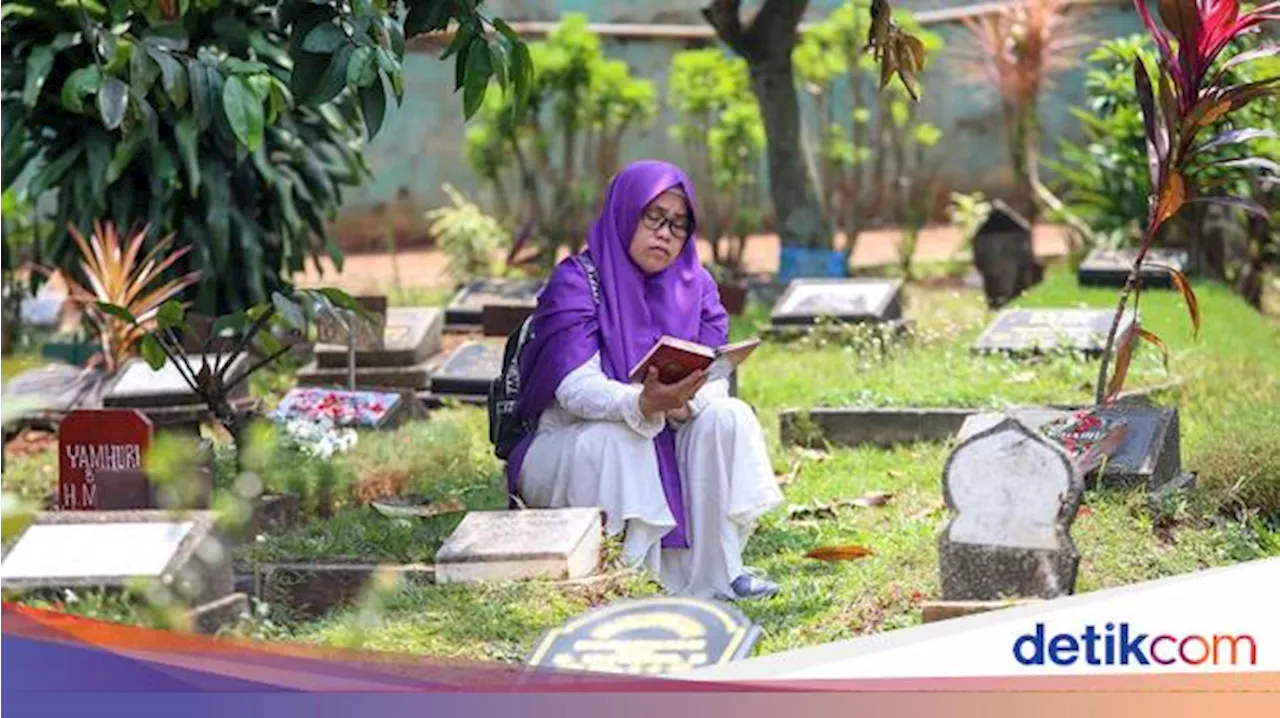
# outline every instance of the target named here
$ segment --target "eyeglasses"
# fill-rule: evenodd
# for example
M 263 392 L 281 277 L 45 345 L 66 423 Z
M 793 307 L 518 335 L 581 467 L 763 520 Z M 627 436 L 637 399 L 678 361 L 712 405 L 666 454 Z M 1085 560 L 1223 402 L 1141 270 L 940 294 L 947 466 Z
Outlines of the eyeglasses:
M 645 227 L 655 232 L 660 231 L 664 225 L 670 228 L 672 236 L 682 240 L 687 238 L 691 225 L 687 217 L 669 217 L 660 210 L 650 209 L 643 213 L 642 220 Z

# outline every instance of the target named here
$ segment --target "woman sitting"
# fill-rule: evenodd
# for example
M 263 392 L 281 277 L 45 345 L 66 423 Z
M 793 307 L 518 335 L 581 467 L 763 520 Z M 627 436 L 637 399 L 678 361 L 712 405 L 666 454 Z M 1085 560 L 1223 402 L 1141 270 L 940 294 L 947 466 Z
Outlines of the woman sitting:
M 591 226 L 586 257 L 570 257 L 559 264 L 540 297 L 520 363 L 522 393 L 518 413 L 537 426 L 511 453 L 507 468 L 509 489 L 531 507 L 601 506 L 608 535 L 623 534 L 624 561 L 649 568 L 670 593 L 705 598 L 754 598 L 775 594 L 778 586 L 743 568 L 741 552 L 759 517 L 782 502 L 759 422 L 748 405 L 728 395 L 728 382 L 697 371 L 676 384 L 661 384 L 653 369 L 643 385 L 629 383 L 629 372 L 664 334 L 714 347 L 727 342 L 728 319 L 712 277 L 700 264 L 694 240 L 695 219 L 693 185 L 678 167 L 658 161 L 639 161 L 628 166 L 611 181 L 602 211 Z

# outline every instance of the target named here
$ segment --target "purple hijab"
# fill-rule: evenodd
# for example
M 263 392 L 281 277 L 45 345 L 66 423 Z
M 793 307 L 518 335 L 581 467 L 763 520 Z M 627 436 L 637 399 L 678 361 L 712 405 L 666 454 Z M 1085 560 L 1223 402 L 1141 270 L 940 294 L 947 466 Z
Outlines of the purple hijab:
M 666 190 L 678 187 L 687 199 L 691 222 L 695 218 L 693 185 L 678 167 L 661 161 L 644 160 L 627 165 L 610 183 L 602 211 L 590 228 L 587 250 L 599 273 L 600 303 L 595 304 L 586 273 L 577 259 L 571 256 L 559 264 L 539 298 L 532 325 L 533 336 L 526 345 L 520 367 L 522 393 L 518 411 L 523 418 L 534 422 L 555 400 L 555 392 L 562 380 L 599 351 L 604 372 L 612 380 L 628 382 L 629 371 L 663 334 L 714 346 L 727 342 L 728 320 L 713 279 L 700 263 L 692 229 L 682 251 L 670 267 L 654 275 L 645 275 L 631 259 L 628 248 L 645 207 Z M 682 485 L 673 432 L 668 426 L 654 441 L 664 494 L 677 526 L 662 539 L 663 548 L 689 548 Z M 507 468 L 509 493 L 515 496 L 522 463 L 534 436 L 530 434 L 511 452 Z

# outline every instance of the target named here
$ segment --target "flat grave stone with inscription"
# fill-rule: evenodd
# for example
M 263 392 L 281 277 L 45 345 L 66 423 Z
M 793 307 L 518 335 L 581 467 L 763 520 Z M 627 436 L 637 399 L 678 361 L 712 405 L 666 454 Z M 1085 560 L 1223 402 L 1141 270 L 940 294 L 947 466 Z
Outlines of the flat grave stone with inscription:
M 483 324 L 483 309 L 489 305 L 502 305 L 531 307 L 536 306 L 537 298 L 546 282 L 540 279 L 489 278 L 480 278 L 467 283 L 452 299 L 446 309 L 446 323 L 449 328 L 476 327 Z
M 1077 351 L 1089 356 L 1100 356 L 1115 313 L 1107 310 L 1079 309 L 1007 309 L 1000 312 L 994 321 L 979 337 L 973 346 L 975 353 L 1006 353 L 1017 356 L 1056 351 Z M 1134 314 L 1130 311 L 1123 317 L 1117 333 L 1117 347 L 1126 333 L 1134 328 Z
M 1089 286 L 1123 287 L 1126 283 L 1137 254 L 1137 250 L 1113 250 L 1095 249 L 1090 252 L 1078 267 L 1077 276 L 1079 284 Z M 1174 285 L 1172 277 L 1164 267 L 1168 267 L 1185 273 L 1190 258 L 1186 251 L 1154 248 L 1148 251 L 1139 274 L 1142 288 L 1172 289 Z
M 174 361 L 168 359 L 159 370 L 154 370 L 142 359 L 129 360 L 117 379 L 108 390 L 103 400 L 104 406 L 110 408 L 137 408 L 142 409 L 197 405 L 203 405 L 203 400 L 195 394 L 184 378 L 182 372 Z M 219 357 L 215 354 L 203 355 L 187 355 L 187 363 L 197 374 L 205 365 L 212 367 Z M 235 358 L 226 376 L 230 382 L 243 373 L 248 366 L 249 357 L 243 354 Z M 234 400 L 249 396 L 248 381 L 239 383 L 229 397 Z
M 438 396 L 487 396 L 491 382 L 497 378 L 501 371 L 502 357 L 505 341 L 500 339 L 484 339 L 465 343 L 456 348 L 443 362 L 431 377 L 431 392 Z
M 501 581 L 537 578 L 563 579 L 584 577 L 595 572 L 599 564 L 603 533 L 602 514 L 598 508 L 567 508 L 469 512 L 435 555 L 436 579 L 438 583 L 473 581 Z
M 83 510 L 145 509 L 154 507 L 150 483 L 144 471 L 144 458 L 152 442 L 154 431 L 149 419 L 137 410 L 78 410 L 70 413 L 61 421 L 58 431 L 58 452 L 59 464 L 57 506 L 64 511 Z
M 734 607 L 718 602 L 687 598 L 658 597 L 638 600 L 622 600 L 597 608 L 545 633 L 539 640 L 526 663 L 536 667 L 632 675 L 667 675 L 725 664 L 748 656 L 760 634 L 760 629 Z
M 297 420 L 314 422 L 323 420 L 331 422 L 335 426 L 377 429 L 392 428 L 398 423 L 402 407 L 402 396 L 395 392 L 353 391 L 311 387 L 300 387 L 289 390 L 271 415 L 274 420 L 282 422 Z
M 169 587 L 182 600 L 192 607 L 224 597 L 233 591 L 234 580 L 229 550 L 215 531 L 216 514 L 205 511 L 179 512 L 165 511 L 41 512 L 24 532 L 5 547 L 0 576 L 4 589 L 32 591 L 90 588 L 124 589 L 139 580 L 154 581 Z
M 392 307 L 386 311 L 382 337 L 378 347 L 370 348 L 357 347 L 355 358 L 357 368 L 413 365 L 423 361 L 440 350 L 443 327 L 443 316 L 439 309 L 427 307 Z M 315 349 L 317 366 L 325 368 L 347 368 L 348 354 L 345 344 L 318 344 Z
M 798 279 L 791 282 L 787 289 L 774 306 L 771 315 L 771 322 L 776 326 L 802 326 L 815 324 L 823 319 L 854 323 L 892 321 L 902 318 L 902 280 L 894 279 Z
M 1005 417 L 998 423 L 974 434 L 956 446 L 944 466 L 944 499 L 953 516 L 939 537 L 939 561 L 943 598 L 948 601 L 991 600 L 1014 597 L 1052 598 L 1073 593 L 1080 556 L 1069 534 L 1085 487 L 1070 456 L 1054 441 L 1012 417 Z
M 383 327 L 387 320 L 388 308 L 387 296 L 365 296 L 353 298 L 368 312 L 369 316 L 360 316 L 345 310 L 337 312 L 321 312 L 316 316 L 317 345 L 335 345 L 344 349 L 344 364 L 346 347 L 354 345 L 357 350 L 381 349 L 383 339 Z
M 1099 474 L 1096 468 L 1085 475 L 1086 484 L 1104 488 L 1145 486 L 1154 492 L 1183 474 L 1180 459 L 1180 430 L 1177 409 L 1138 405 L 1116 404 L 1096 409 L 1093 413 L 1105 423 L 1123 423 L 1125 431 L 1118 445 L 1109 455 Z M 1074 410 L 1058 408 L 1013 408 L 1008 413 L 1035 430 L 1048 429 L 1051 438 L 1060 439 L 1054 432 L 1055 424 L 1059 426 L 1073 415 Z M 1005 415 L 990 413 L 979 413 L 967 418 L 957 435 L 957 440 L 962 441 L 1002 421 Z

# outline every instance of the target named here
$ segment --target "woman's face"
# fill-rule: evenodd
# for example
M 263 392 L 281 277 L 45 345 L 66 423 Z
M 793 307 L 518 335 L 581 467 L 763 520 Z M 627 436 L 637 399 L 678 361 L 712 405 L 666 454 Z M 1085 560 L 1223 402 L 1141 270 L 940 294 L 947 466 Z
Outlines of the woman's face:
M 691 222 L 688 213 L 688 205 L 682 193 L 676 188 L 664 192 L 647 205 L 635 229 L 629 248 L 629 254 L 635 264 L 646 274 L 654 274 L 662 271 L 671 265 L 680 254 L 691 230 Z

